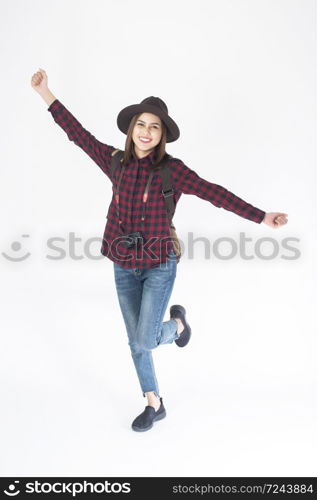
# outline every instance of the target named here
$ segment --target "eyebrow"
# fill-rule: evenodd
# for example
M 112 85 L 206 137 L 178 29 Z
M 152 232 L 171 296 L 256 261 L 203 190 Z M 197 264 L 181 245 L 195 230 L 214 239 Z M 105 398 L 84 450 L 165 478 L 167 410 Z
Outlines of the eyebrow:
M 161 123 L 154 122 L 150 123 L 153 124 L 161 125 L 159 124 Z M 139 121 L 143 123 L 147 123 L 142 120 L 138 119 L 137 121 Z

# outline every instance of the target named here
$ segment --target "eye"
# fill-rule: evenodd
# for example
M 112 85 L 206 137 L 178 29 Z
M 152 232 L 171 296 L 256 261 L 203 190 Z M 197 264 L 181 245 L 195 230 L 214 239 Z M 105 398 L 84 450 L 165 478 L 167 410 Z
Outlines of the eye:
M 160 128 L 156 125 L 155 125 L 152 127 L 158 129 Z M 141 123 L 137 123 L 138 126 L 143 126 L 143 124 Z

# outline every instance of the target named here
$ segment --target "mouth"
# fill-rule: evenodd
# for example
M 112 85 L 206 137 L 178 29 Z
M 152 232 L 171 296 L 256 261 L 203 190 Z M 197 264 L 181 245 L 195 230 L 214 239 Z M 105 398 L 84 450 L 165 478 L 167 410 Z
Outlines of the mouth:
M 149 139 L 144 137 L 139 137 L 140 142 L 141 142 L 145 144 L 147 144 L 151 142 L 152 140 L 153 139 Z

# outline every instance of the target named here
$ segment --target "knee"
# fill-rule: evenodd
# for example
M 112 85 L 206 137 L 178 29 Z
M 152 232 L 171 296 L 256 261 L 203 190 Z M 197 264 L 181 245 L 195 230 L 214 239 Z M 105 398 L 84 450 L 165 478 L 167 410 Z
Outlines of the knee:
M 139 341 L 134 340 L 133 342 L 129 342 L 129 344 L 132 355 L 137 356 L 144 351 L 149 351 L 153 349 L 157 345 L 153 345 L 148 339 L 143 339 Z
M 132 341 L 128 341 L 129 345 L 132 355 L 137 355 L 141 350 L 139 344 L 134 340 Z
M 143 350 L 149 351 L 157 347 L 157 342 L 151 338 L 148 338 L 144 336 L 144 337 L 138 339 L 137 343 L 138 349 Z

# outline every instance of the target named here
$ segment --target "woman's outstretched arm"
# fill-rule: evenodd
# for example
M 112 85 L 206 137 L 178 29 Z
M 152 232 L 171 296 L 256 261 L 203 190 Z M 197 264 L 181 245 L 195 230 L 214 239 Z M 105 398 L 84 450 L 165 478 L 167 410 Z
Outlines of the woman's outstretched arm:
M 48 78 L 46 72 L 40 68 L 38 72 L 34 73 L 31 80 L 31 85 L 34 90 L 39 93 L 48 106 L 48 110 L 52 115 L 54 120 L 66 133 L 70 141 L 74 142 L 78 146 L 87 154 L 91 157 L 93 161 L 97 164 L 106 175 L 110 178 L 111 164 L 111 154 L 116 148 L 103 143 L 98 140 L 88 131 L 80 123 L 63 104 L 62 102 L 57 99 L 48 87 Z
M 231 211 L 240 216 L 257 223 L 264 223 L 272 227 L 278 227 L 287 223 L 287 214 L 279 212 L 272 212 L 268 213 L 252 205 L 229 191 L 224 187 L 218 184 L 212 183 L 201 177 L 193 170 L 188 167 L 179 159 L 172 158 L 173 165 L 172 174 L 174 186 L 185 194 L 193 194 L 214 204 L 216 207 Z

